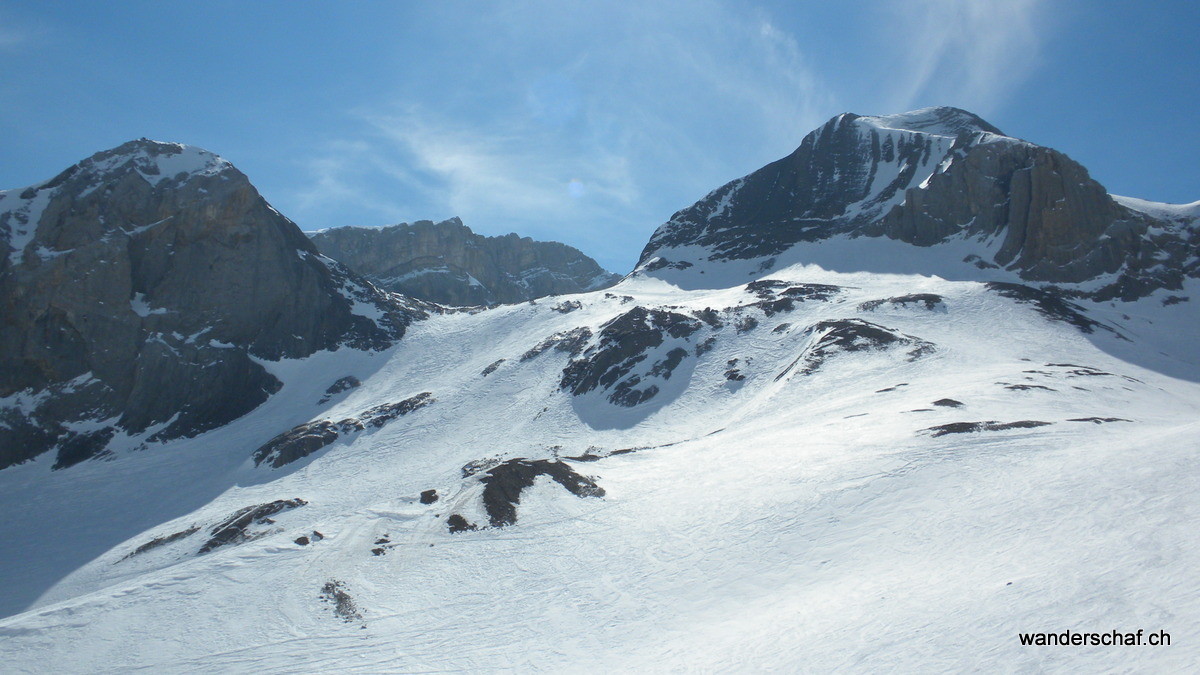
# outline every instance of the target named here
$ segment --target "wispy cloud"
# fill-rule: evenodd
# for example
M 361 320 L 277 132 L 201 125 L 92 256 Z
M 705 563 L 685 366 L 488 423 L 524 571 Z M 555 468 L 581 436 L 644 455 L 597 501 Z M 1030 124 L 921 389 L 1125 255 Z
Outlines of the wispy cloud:
M 348 125 L 306 161 L 312 178 L 295 199 L 297 220 L 308 226 L 361 225 L 457 215 L 484 234 L 516 233 L 574 244 L 619 272 L 629 268 L 656 225 L 706 192 L 791 151 L 806 133 L 849 105 L 861 112 L 894 112 L 922 105 L 950 103 L 985 114 L 1004 101 L 1036 64 L 1042 38 L 1039 21 L 1048 0 L 875 0 L 837 18 L 869 31 L 873 20 L 879 33 L 861 49 L 838 52 L 838 38 L 801 45 L 790 30 L 811 25 L 803 4 L 789 17 L 721 0 L 665 0 L 623 5 L 542 0 L 538 2 L 495 2 L 464 12 L 459 4 L 443 3 L 422 9 L 420 43 L 398 46 L 400 65 L 378 101 L 347 104 Z M 820 65 L 847 67 L 853 81 L 831 81 L 820 76 Z
M 901 3 L 887 3 L 886 19 L 881 31 L 889 34 L 900 49 L 894 89 L 889 96 L 892 109 L 903 109 L 931 103 L 952 103 L 985 114 L 1004 101 L 1015 87 L 1025 79 L 1037 64 L 1044 34 L 1039 30 L 1049 5 L 1045 0 L 920 0 Z
M 402 169 L 379 153 L 366 140 L 335 141 L 325 145 L 322 154 L 301 160 L 309 181 L 303 189 L 291 195 L 290 205 L 303 225 L 312 226 L 313 222 L 306 222 L 305 215 L 319 214 L 324 215 L 352 205 L 357 212 L 366 211 L 381 219 L 384 223 L 397 220 L 405 215 L 403 208 L 393 200 L 373 189 L 379 175 L 394 174 Z M 339 221 L 338 225 L 350 224 Z
M 460 215 L 468 225 L 491 235 L 509 231 L 575 244 L 620 271 L 629 268 L 654 226 L 710 189 L 787 152 L 827 114 L 831 98 L 793 38 L 775 27 L 768 15 L 714 1 L 650 3 L 617 12 L 587 4 L 494 3 L 466 18 L 454 10 L 424 18 L 433 31 L 447 31 L 470 50 L 459 54 L 437 54 L 423 62 L 430 70 L 416 83 L 400 87 L 390 104 L 352 110 L 360 133 L 332 143 L 308 163 L 313 178 L 298 215 L 308 222 L 335 215 L 328 207 L 344 199 L 372 200 L 374 212 L 405 213 L 413 218 Z M 363 166 L 388 177 L 390 184 L 361 187 Z

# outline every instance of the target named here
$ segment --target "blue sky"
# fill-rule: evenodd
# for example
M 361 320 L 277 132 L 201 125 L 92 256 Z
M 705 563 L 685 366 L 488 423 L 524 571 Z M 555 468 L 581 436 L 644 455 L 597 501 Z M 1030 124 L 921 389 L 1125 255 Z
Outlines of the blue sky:
M 843 110 L 877 115 L 944 103 L 972 110 L 1010 134 L 1062 150 L 1083 163 L 1112 192 L 1160 201 L 1189 202 L 1200 199 L 1200 40 L 1198 3 L 1076 0 L 740 1 L 635 2 L 220 2 L 0 2 L 0 187 L 17 187 L 43 180 L 91 153 L 142 136 L 203 146 L 236 163 L 274 205 L 306 229 L 459 217 L 484 234 L 517 233 L 574 244 L 614 271 L 628 271 L 655 227 L 714 188 L 789 153 L 807 132 Z

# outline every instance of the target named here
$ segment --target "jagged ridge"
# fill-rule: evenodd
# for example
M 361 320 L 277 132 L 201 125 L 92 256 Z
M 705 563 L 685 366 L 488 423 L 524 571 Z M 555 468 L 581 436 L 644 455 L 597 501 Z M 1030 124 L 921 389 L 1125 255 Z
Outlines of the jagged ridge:
M 574 248 L 557 242 L 541 242 L 511 234 L 500 237 L 487 237 L 474 233 L 456 217 L 442 222 L 423 221 L 380 228 L 344 227 L 308 233 L 321 252 L 364 275 L 383 288 L 442 304 L 462 306 L 520 302 L 544 296 L 576 293 L 606 288 L 621 278 L 604 270 L 593 260 Z

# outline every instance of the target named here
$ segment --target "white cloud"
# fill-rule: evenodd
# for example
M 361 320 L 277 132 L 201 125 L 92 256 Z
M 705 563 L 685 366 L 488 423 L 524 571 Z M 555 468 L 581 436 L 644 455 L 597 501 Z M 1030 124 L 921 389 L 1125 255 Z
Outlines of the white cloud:
M 304 226 L 311 226 L 329 213 L 352 203 L 358 210 L 364 210 L 378 215 L 384 221 L 376 223 L 336 223 L 340 225 L 351 224 L 385 224 L 402 218 L 405 212 L 397 203 L 371 190 L 369 186 L 372 174 L 388 174 L 400 170 L 394 164 L 386 162 L 385 158 L 374 152 L 369 144 L 361 141 L 336 141 L 325 147 L 321 155 L 304 160 L 304 168 L 311 182 L 292 196 L 290 207 L 296 219 Z
M 543 0 L 539 2 L 497 2 L 464 10 L 453 2 L 426 7 L 419 18 L 425 40 L 399 47 L 402 59 L 394 83 L 381 83 L 383 101 L 355 105 L 348 114 L 358 125 L 309 161 L 313 179 L 298 215 L 312 225 L 346 224 L 337 204 L 352 200 L 359 209 L 395 220 L 460 216 L 469 227 L 486 234 L 516 233 L 573 244 L 619 272 L 628 269 L 655 227 L 711 189 L 789 153 L 808 132 L 842 109 L 843 97 L 866 113 L 895 112 L 932 103 L 958 105 L 987 115 L 1036 65 L 1040 39 L 1037 23 L 1044 0 L 879 0 L 850 16 L 851 31 L 870 32 L 869 21 L 879 22 L 868 53 L 829 51 L 836 38 L 806 50 L 785 27 L 807 26 L 809 8 L 801 4 L 786 18 L 720 0 L 670 0 L 621 5 Z M 817 73 L 816 63 L 846 65 L 863 76 L 851 82 L 827 82 Z
M 1006 99 L 1014 88 L 1026 78 L 1037 64 L 1043 36 L 1039 29 L 1047 9 L 1045 0 L 921 0 L 887 4 L 890 10 L 880 32 L 889 34 L 901 49 L 895 87 L 890 96 L 892 109 L 898 110 L 936 103 L 954 104 L 985 115 Z
M 307 191 L 310 221 L 321 203 L 345 198 L 368 199 L 366 191 L 353 186 L 361 166 L 391 166 L 391 194 L 375 198 L 415 217 L 461 216 L 468 225 L 489 235 L 510 231 L 572 243 L 622 272 L 630 267 L 652 230 L 672 213 L 722 183 L 783 155 L 826 116 L 831 99 L 792 38 L 776 28 L 766 14 L 711 0 L 614 6 L 552 2 L 498 3 L 476 8 L 468 18 L 452 3 L 424 18 L 432 33 L 452 32 L 456 50 L 421 55 L 420 64 L 430 70 L 418 84 L 398 86 L 391 105 L 355 109 L 353 116 L 363 122 L 356 137 L 348 138 L 310 162 L 315 182 Z M 430 215 L 411 213 L 414 208 L 425 208 Z

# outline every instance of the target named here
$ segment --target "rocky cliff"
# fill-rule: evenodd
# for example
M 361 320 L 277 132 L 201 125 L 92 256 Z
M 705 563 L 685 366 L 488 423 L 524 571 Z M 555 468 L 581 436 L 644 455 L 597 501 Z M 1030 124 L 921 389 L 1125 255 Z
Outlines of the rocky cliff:
M 605 271 L 593 260 L 574 248 L 557 242 L 540 242 L 513 234 L 497 237 L 487 237 L 474 233 L 457 218 L 441 222 L 421 221 L 381 228 L 345 227 L 314 232 L 309 235 L 322 253 L 342 263 L 386 289 L 442 304 L 459 306 L 515 303 L 545 296 L 576 293 L 604 288 L 616 282 L 620 277 Z
M 307 356 L 315 351 L 343 347 L 378 350 L 400 337 L 418 310 L 397 296 L 379 290 L 319 252 L 292 222 L 270 207 L 241 172 L 220 157 L 198 148 L 141 139 L 84 159 L 48 182 L 0 193 L 0 298 L 0 469 L 57 447 L 59 467 L 102 453 L 112 444 L 133 445 L 191 435 L 225 424 L 260 404 L 281 386 L 260 361 Z
M 981 270 L 1000 270 L 1022 280 L 1072 286 L 1075 293 L 1101 299 L 1142 297 L 1158 289 L 1180 289 L 1183 278 L 1200 276 L 1200 207 L 1151 204 L 1110 195 L 1083 167 L 1060 152 L 1011 137 L 969 112 L 942 106 L 879 118 L 842 113 L 805 137 L 793 154 L 717 189 L 658 228 L 643 252 L 638 266 L 647 272 L 664 267 L 686 268 L 698 262 L 770 258 L 800 243 L 839 237 L 886 237 L 926 248 L 965 239 L 975 251 L 963 261 Z

